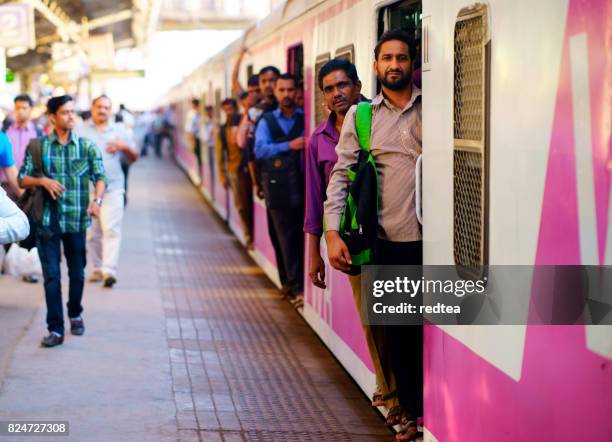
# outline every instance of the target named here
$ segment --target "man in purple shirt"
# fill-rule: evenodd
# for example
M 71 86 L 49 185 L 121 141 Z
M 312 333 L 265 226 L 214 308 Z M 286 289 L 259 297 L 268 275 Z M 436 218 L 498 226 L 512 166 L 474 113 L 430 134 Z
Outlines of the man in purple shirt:
M 361 84 L 355 66 L 345 59 L 338 58 L 329 61 L 320 70 L 318 76 L 319 86 L 323 93 L 324 102 L 331 112 L 326 121 L 316 128 L 310 139 L 306 155 L 306 213 L 304 225 L 304 231 L 308 236 L 309 275 L 314 285 L 321 288 L 325 289 L 325 266 L 320 253 L 320 240 L 323 230 L 323 204 L 326 198 L 325 193 L 331 172 L 337 160 L 335 149 L 346 113 L 352 105 L 360 101 Z
M 30 119 L 33 105 L 33 102 L 30 96 L 25 93 L 14 98 L 14 121 L 6 130 L 6 134 L 11 142 L 13 153 L 13 157 L 18 170 L 24 161 L 26 149 L 28 144 L 31 139 L 41 136 L 41 132 Z

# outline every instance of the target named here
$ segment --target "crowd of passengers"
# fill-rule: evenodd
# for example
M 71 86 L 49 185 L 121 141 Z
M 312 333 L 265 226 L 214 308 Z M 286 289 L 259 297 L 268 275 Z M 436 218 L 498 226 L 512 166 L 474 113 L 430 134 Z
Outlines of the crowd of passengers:
M 274 249 L 281 285 L 280 294 L 299 309 L 303 304 L 304 280 L 304 232 L 308 237 L 307 270 L 312 283 L 322 289 L 326 288 L 325 266 L 320 249 L 321 236 L 326 238 L 328 261 L 336 269 L 348 274 L 357 307 L 361 312 L 361 282 L 359 267 L 341 234 L 341 224 L 351 182 L 349 169 L 358 162 L 362 149 L 356 127 L 357 103 L 368 103 L 371 110 L 370 144 L 378 178 L 378 202 L 374 204 L 373 264 L 420 265 L 422 261 L 421 230 L 415 207 L 415 171 L 417 159 L 421 153 L 421 102 L 419 57 L 413 39 L 406 33 L 397 30 L 384 33 L 375 47 L 373 67 L 381 88 L 379 94 L 369 100 L 361 94 L 361 84 L 355 65 L 343 58 L 329 60 L 318 72 L 317 81 L 323 97 L 326 120 L 314 130 L 307 143 L 304 132 L 303 89 L 295 77 L 272 66 L 266 66 L 248 79 L 246 90 L 237 82 L 240 65 L 247 48 L 242 48 L 232 76 L 234 98 L 226 98 L 221 104 L 225 118 L 222 124 L 215 123 L 213 106 L 205 106 L 202 114 L 199 99 L 192 100 L 184 130 L 198 160 L 198 170 L 202 172 L 202 155 L 209 155 L 209 165 L 216 170 L 222 185 L 231 190 L 248 250 L 253 248 L 253 195 L 265 200 L 269 237 Z M 414 440 L 422 437 L 423 393 L 422 326 L 362 326 L 375 369 L 377 389 L 371 404 L 388 409 L 386 424 L 398 428 L 396 440 Z

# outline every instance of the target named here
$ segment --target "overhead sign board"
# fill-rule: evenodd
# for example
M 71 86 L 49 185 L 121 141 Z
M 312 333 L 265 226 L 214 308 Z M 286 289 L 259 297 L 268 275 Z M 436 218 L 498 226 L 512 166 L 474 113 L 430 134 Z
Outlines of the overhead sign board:
M 8 48 L 17 47 L 22 47 L 35 48 L 35 30 L 34 15 L 32 6 L 28 4 L 7 4 L 0 6 L 0 47 Z

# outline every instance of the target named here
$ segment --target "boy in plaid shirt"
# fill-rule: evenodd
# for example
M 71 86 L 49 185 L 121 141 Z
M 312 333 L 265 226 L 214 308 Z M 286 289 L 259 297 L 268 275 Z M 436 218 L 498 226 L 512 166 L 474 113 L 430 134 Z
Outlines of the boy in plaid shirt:
M 90 216 L 98 216 L 106 186 L 102 158 L 97 148 L 90 140 L 78 137 L 73 130 L 76 120 L 72 97 L 65 95 L 49 99 L 47 106 L 48 117 L 55 129 L 50 135 L 40 138 L 44 177 L 32 177 L 35 169 L 31 153 L 27 153 L 19 175 L 20 185 L 24 188 L 43 187 L 48 194 L 37 239 L 37 246 L 43 270 L 49 335 L 44 338 L 41 345 L 45 347 L 54 347 L 63 343 L 64 333 L 64 324 L 62 302 L 60 262 L 60 244 L 63 243 L 69 276 L 69 293 L 68 310 L 72 335 L 83 335 L 84 325 L 81 315 L 83 310 L 81 303 L 85 278 L 84 270 L 86 263 L 86 230 L 91 221 Z M 89 181 L 95 182 L 95 192 L 93 202 L 89 200 Z

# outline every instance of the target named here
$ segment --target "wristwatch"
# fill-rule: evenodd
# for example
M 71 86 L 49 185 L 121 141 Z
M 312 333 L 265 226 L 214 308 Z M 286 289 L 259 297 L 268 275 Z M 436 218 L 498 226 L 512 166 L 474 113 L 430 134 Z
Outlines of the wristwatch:
M 97 204 L 97 205 L 101 207 L 103 199 L 102 201 L 102 198 L 98 198 L 93 201 Z

